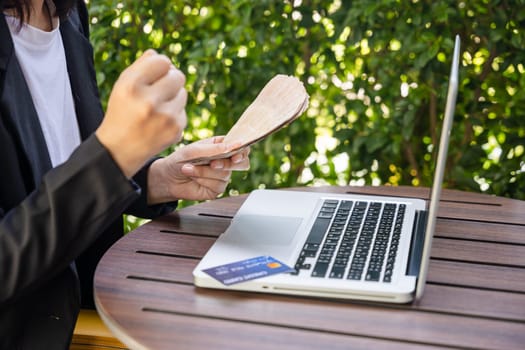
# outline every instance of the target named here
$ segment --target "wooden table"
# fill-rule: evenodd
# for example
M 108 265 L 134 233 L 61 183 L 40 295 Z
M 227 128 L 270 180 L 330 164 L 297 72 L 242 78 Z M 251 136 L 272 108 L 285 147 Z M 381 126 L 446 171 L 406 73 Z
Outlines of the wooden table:
M 479 194 L 445 190 L 442 196 L 427 285 L 423 299 L 417 304 L 391 305 L 205 289 L 193 287 L 192 270 L 215 240 L 226 228 L 245 196 L 231 197 L 204 203 L 183 209 L 138 228 L 116 243 L 101 260 L 95 275 L 95 292 L 97 307 L 103 320 L 120 340 L 133 349 L 425 349 L 452 348 L 487 349 L 525 349 L 525 202 Z M 308 189 L 314 191 L 360 193 L 428 198 L 429 189 L 406 187 L 323 187 Z

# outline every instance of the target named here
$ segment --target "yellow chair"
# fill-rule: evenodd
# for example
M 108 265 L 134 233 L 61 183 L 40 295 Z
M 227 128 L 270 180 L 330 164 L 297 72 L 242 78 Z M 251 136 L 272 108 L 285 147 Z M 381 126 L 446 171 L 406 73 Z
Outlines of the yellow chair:
M 71 350 L 113 349 L 127 349 L 125 345 L 115 338 L 100 318 L 95 310 L 82 309 L 79 315 L 76 323 L 70 349 Z

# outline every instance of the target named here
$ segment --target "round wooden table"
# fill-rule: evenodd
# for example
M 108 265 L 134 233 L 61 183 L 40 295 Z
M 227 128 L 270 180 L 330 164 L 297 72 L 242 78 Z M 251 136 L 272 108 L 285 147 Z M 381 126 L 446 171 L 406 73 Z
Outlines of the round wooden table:
M 205 289 L 193 286 L 192 270 L 214 241 L 226 228 L 246 196 L 231 197 L 207 202 L 180 210 L 152 221 L 123 237 L 102 258 L 95 275 L 95 298 L 99 314 L 114 334 L 131 349 L 432 349 L 453 347 L 475 349 L 525 349 L 525 201 L 450 190 L 443 190 L 425 294 L 418 304 L 396 305 Z M 429 190 L 425 188 L 403 187 L 314 187 L 300 190 L 428 198 Z

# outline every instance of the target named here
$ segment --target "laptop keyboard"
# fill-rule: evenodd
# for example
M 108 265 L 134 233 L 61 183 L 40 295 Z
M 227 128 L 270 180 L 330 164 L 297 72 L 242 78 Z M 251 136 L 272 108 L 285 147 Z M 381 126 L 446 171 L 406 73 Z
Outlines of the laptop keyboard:
M 312 277 L 340 279 L 391 282 L 401 232 L 401 228 L 406 208 L 406 204 L 376 202 L 334 200 L 328 199 L 324 201 L 312 228 L 295 265 L 295 271 L 292 275 L 298 275 L 301 270 L 307 270 Z

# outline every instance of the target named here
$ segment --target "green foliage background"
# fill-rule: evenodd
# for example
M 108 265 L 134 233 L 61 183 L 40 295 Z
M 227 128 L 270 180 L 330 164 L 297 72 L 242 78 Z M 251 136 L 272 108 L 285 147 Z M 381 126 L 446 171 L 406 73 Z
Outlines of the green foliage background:
M 459 1 L 437 0 L 305 0 L 301 1 L 265 0 L 200 1 L 164 0 L 135 1 L 91 0 L 88 4 L 91 17 L 91 31 L 100 88 L 104 103 L 120 72 L 149 47 L 168 55 L 187 77 L 189 124 L 184 136 L 185 143 L 216 134 L 225 134 L 269 79 L 280 73 L 296 76 L 303 81 L 310 95 L 310 106 L 303 116 L 288 127 L 252 147 L 250 172 L 234 173 L 227 195 L 241 194 L 260 187 L 273 188 L 298 185 L 339 184 L 406 185 L 429 186 L 440 121 L 444 107 L 454 36 L 458 33 L 462 39 L 462 60 L 457 110 L 445 181 L 447 187 L 525 199 L 525 0 L 479 0 Z

